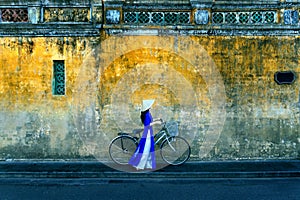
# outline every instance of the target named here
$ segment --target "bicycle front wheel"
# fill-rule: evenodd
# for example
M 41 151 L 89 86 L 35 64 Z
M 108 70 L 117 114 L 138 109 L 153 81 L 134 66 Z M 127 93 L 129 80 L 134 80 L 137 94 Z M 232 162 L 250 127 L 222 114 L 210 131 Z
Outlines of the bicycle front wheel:
M 136 140 L 129 136 L 126 136 L 122 135 L 124 136 L 119 136 L 112 140 L 112 141 L 109 146 L 109 154 L 112 160 L 116 163 L 122 165 L 126 165 L 131 157 L 134 153 L 137 147 L 137 143 Z
M 187 141 L 183 138 L 178 136 L 173 136 L 164 140 L 160 147 L 160 153 L 163 160 L 169 164 L 174 165 L 180 165 L 186 162 L 190 157 L 190 155 L 191 151 L 190 146 Z

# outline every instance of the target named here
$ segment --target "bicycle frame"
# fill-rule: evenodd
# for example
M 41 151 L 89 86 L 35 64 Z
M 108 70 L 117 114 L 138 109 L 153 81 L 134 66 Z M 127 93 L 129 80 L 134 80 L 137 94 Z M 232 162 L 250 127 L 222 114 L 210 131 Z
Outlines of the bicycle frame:
M 169 145 L 173 151 L 176 151 L 174 147 L 171 144 L 169 140 L 170 137 L 167 129 L 165 125 L 167 124 L 164 124 L 162 128 L 154 135 L 154 139 L 156 139 L 155 143 L 153 144 L 155 145 L 159 145 L 157 144 L 161 141 L 167 140 L 167 141 Z M 137 144 L 140 138 L 130 136 L 136 141 Z M 155 138 L 160 137 L 157 139 Z M 129 135 L 128 133 L 127 135 Z
M 161 140 L 163 141 L 166 140 L 167 140 L 167 141 L 169 145 L 173 151 L 177 151 L 175 149 L 171 144 L 169 140 L 168 131 L 164 124 L 163 128 L 154 135 L 154 138 L 159 137 L 157 136 L 161 134 L 161 135 L 157 140 L 156 138 L 155 145 L 157 145 Z M 163 140 L 161 139 L 165 139 Z
M 162 129 L 161 129 L 159 132 L 154 135 L 154 137 L 156 140 L 154 144 L 157 145 L 163 138 L 167 138 L 167 135 L 166 130 Z M 158 134 L 163 134 L 157 139 L 155 138 L 159 136 L 156 135 L 160 135 Z
M 169 127 L 164 123 L 161 129 L 154 134 L 154 146 L 160 149 L 160 154 L 163 160 L 168 163 L 172 165 L 178 165 L 182 164 L 189 159 L 190 155 L 190 147 L 187 141 L 183 138 L 175 134 L 173 135 L 169 133 Z M 144 130 L 142 129 L 134 129 L 132 134 L 128 133 L 118 133 L 118 136 L 112 140 L 109 146 L 109 153 L 112 160 L 118 164 L 122 164 L 123 165 L 128 164 L 128 160 L 134 152 L 134 147 L 133 145 L 137 146 L 139 141 L 141 137 L 140 133 Z M 178 148 L 177 149 L 178 145 L 182 145 L 187 149 Z M 177 162 L 178 157 L 173 156 L 180 156 L 179 162 Z M 187 155 L 184 151 L 188 150 Z M 112 154 L 117 151 L 117 154 Z M 124 153 L 120 155 L 119 152 Z M 181 155 L 185 155 L 182 157 L 181 159 Z M 114 147 L 113 149 L 110 147 Z M 176 153 L 173 155 L 171 154 Z

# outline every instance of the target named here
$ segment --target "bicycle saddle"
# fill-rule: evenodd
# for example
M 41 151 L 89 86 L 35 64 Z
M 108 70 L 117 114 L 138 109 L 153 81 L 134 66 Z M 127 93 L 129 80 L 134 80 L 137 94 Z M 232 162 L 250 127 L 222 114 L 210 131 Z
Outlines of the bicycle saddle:
M 132 132 L 134 135 L 139 134 L 145 129 L 134 129 Z

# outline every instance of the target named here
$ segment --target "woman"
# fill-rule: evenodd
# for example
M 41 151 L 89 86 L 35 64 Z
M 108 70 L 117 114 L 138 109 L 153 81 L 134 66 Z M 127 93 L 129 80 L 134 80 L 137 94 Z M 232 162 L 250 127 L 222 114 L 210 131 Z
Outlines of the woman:
M 154 102 L 154 100 L 143 100 L 143 103 L 141 113 L 141 120 L 144 125 L 144 130 L 138 146 L 134 154 L 131 158 L 129 162 L 129 164 L 136 168 L 137 170 L 148 169 L 155 169 L 156 167 L 155 153 L 154 144 L 154 139 L 152 125 L 157 124 L 161 124 L 162 119 L 155 119 L 154 121 L 151 115 L 150 110 Z

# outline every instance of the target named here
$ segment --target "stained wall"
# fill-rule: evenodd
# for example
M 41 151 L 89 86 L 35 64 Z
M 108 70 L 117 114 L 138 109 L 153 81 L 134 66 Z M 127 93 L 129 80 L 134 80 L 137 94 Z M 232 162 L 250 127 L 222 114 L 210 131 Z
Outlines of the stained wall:
M 277 13 L 274 23 L 261 25 L 217 24 L 213 20 L 214 13 L 225 12 L 228 7 L 218 4 L 219 10 L 214 11 L 207 7 L 196 23 L 176 27 L 152 25 L 148 27 L 126 23 L 125 12 L 130 13 L 132 8 L 107 5 L 104 10 L 100 2 L 91 8 L 86 4 L 77 6 L 69 2 L 65 8 L 59 8 L 56 3 L 45 6 L 43 18 L 40 11 L 36 12 L 37 19 L 28 13 L 28 20 L 36 19 L 38 26 L 21 24 L 21 31 L 13 23 L 2 23 L 0 42 L 0 159 L 83 159 L 106 158 L 106 144 L 121 131 L 130 131 L 131 127 L 140 126 L 139 115 L 140 99 L 155 98 L 157 103 L 153 113 L 160 117 L 181 121 L 181 134 L 189 139 L 192 149 L 192 160 L 271 159 L 299 159 L 300 144 L 300 134 L 299 53 L 300 40 L 297 35 L 290 31 L 291 27 L 298 28 L 298 24 L 293 24 L 296 19 L 293 14 L 285 21 L 286 10 L 297 11 L 298 7 L 272 8 Z M 65 65 L 65 95 L 53 95 L 54 74 L 53 67 L 55 60 L 63 60 Z M 290 84 L 278 84 L 274 79 L 276 72 L 292 71 L 295 75 L 295 81 Z M 223 111 L 217 114 L 223 117 L 224 123 L 214 122 L 214 107 L 217 103 L 221 108 L 216 111 Z M 134 36 L 137 42 L 142 42 L 140 35 L 145 38 L 145 47 L 139 43 L 134 44 Z M 119 16 L 117 12 L 108 12 L 108 10 L 120 11 L 120 19 L 111 16 Z M 224 95 L 218 96 L 218 89 L 224 89 Z M 13 6 L 7 2 L 2 11 Z M 216 136 L 211 128 L 215 126 L 216 132 L 221 130 Z M 191 15 L 191 19 L 196 20 L 196 15 Z M 32 2 L 34 8 L 39 2 Z M 274 30 L 266 34 L 269 28 Z M 243 8 L 250 12 L 248 6 Z M 205 19 L 207 13 L 210 21 Z M 240 9 L 235 7 L 234 13 Z M 195 7 L 192 12 L 198 12 Z M 103 11 L 110 14 L 103 15 Z

